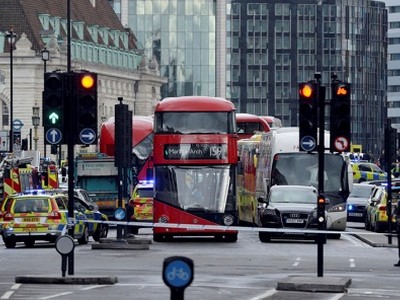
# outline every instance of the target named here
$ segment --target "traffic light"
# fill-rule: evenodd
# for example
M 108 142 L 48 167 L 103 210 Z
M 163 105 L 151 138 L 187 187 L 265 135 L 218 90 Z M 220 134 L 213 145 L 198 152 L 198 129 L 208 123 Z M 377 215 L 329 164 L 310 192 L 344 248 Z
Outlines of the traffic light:
M 385 159 L 387 163 L 387 166 L 382 166 L 385 168 L 390 168 L 391 164 L 396 162 L 397 160 L 397 152 L 396 154 L 397 146 L 396 148 L 397 142 L 397 130 L 391 126 L 387 126 L 385 129 L 385 144 L 384 142 L 385 148 Z
M 326 220 L 325 213 L 325 204 L 326 206 L 325 196 L 321 195 L 318 195 L 317 212 L 318 229 L 324 229 L 325 224 Z
M 299 86 L 299 139 L 300 151 L 311 151 L 315 149 L 317 145 L 318 112 L 317 89 L 317 83 L 309 81 L 311 82 L 301 83 Z
M 22 138 L 21 145 L 21 150 L 26 150 L 24 151 L 28 150 L 28 140 L 29 139 L 25 138 L 23 140 Z
M 51 72 L 53 73 L 45 73 L 44 78 L 43 105 L 43 124 L 45 132 L 45 144 L 57 144 L 63 141 L 62 140 L 64 129 L 64 112 L 65 78 L 65 73 Z
M 51 154 L 55 155 L 58 154 L 58 145 L 51 145 Z
M 75 104 L 76 112 L 76 130 L 75 135 L 77 144 L 94 144 L 97 140 L 98 115 L 97 108 L 97 74 L 89 72 L 83 72 L 81 73 L 74 73 L 75 80 L 76 99 L 75 97 L 76 105 Z
M 350 150 L 350 140 L 351 118 L 350 112 L 351 108 L 350 93 L 350 84 L 342 82 L 334 82 L 332 85 L 332 97 L 330 113 L 330 137 L 331 135 L 330 145 L 331 151 L 336 152 L 346 152 Z

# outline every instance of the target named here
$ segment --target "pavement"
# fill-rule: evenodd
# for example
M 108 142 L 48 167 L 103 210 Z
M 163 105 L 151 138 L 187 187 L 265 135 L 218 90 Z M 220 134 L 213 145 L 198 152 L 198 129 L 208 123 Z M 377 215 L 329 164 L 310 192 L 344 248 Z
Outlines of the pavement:
M 321 292 L 342 293 L 347 291 L 351 284 L 351 278 L 343 277 L 333 277 L 325 276 L 321 277 L 313 276 L 289 276 L 277 282 L 276 290 L 313 292 Z M 28 275 L 24 276 L 16 276 L 15 283 L 44 284 L 110 284 L 114 284 L 118 282 L 117 277 L 99 276 L 43 276 Z M 151 239 L 136 236 L 123 239 L 110 238 L 104 239 L 100 243 L 92 244 L 92 249 L 146 250 L 148 250 L 151 243 Z M 351 235 L 374 247 L 398 247 L 396 234 L 390 235 L 382 233 L 367 232 L 359 227 L 350 227 L 348 230 Z
M 347 291 L 351 284 L 351 278 L 343 277 L 332 277 L 326 276 L 322 277 L 304 276 L 289 276 L 277 282 L 277 290 L 312 292 L 321 292 L 342 293 Z M 351 235 L 372 246 L 373 247 L 381 247 L 398 248 L 398 239 L 396 233 L 390 235 L 383 233 L 367 232 L 356 227 L 357 228 L 349 228 L 348 231 L 352 232 Z

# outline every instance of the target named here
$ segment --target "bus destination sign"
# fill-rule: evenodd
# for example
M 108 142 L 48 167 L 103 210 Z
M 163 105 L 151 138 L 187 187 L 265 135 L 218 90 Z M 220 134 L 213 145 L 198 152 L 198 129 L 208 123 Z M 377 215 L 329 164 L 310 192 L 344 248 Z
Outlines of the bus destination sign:
M 227 144 L 202 144 L 194 143 L 192 144 L 171 144 L 165 145 L 164 152 L 164 158 L 167 159 L 213 159 L 222 160 L 227 159 Z

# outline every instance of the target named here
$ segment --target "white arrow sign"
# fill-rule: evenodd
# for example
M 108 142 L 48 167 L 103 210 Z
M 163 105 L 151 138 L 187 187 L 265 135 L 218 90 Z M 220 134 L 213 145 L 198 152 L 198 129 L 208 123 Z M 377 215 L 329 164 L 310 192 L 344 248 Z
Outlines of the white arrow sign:
M 62 134 L 60 130 L 55 128 L 50 128 L 46 133 L 46 140 L 51 144 L 57 144 L 61 142 L 62 138 Z
M 92 132 L 90 132 L 86 134 L 82 134 L 82 137 L 89 140 L 93 140 L 95 136 Z

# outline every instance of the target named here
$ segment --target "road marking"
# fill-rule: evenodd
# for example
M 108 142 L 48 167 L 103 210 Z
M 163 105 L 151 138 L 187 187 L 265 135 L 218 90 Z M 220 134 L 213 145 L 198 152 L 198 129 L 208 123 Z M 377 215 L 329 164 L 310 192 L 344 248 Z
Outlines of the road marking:
M 69 294 L 73 294 L 73 292 L 63 292 L 65 293 L 61 293 L 57 294 L 44 297 L 40 298 L 39 299 L 43 300 L 55 298 L 62 296 L 69 295 Z
M 1 299 L 9 299 L 14 292 L 15 291 L 8 291 L 4 293 L 0 298 Z M 15 284 L 11 286 L 11 290 L 16 290 L 22 285 L 20 284 Z
M 278 291 L 275 289 L 271 289 L 264 293 L 255 297 L 254 297 L 249 300 L 260 300 L 265 299 L 265 298 L 270 296 L 276 293 Z
M 330 300 L 338 300 L 345 296 L 346 294 L 347 293 L 341 293 L 343 294 L 338 294 L 334 295 L 331 299 L 330 297 Z
M 350 263 L 350 268 L 354 268 L 356 264 L 355 263 L 354 259 L 352 258 L 349 259 Z
M 93 289 L 98 288 L 104 287 L 106 286 L 110 286 L 108 285 L 98 285 L 94 286 L 91 286 L 79 289 L 84 291 Z
M 300 264 L 301 258 L 299 257 L 297 257 L 295 262 L 293 264 L 294 267 L 298 266 Z
M 0 298 L 1 299 L 9 299 L 14 292 L 15 291 L 8 291 L 4 293 Z

